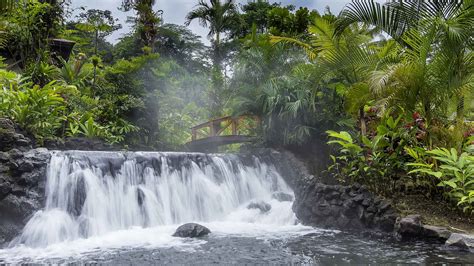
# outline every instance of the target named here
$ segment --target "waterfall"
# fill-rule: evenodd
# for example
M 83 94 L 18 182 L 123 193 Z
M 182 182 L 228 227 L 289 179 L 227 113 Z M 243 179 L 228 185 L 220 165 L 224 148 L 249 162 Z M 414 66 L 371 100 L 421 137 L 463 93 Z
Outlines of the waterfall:
M 257 157 L 244 162 L 236 155 L 210 155 L 195 153 L 121 152 L 65 151 L 52 153 L 47 173 L 46 196 L 45 208 L 34 215 L 26 225 L 21 235 L 11 242 L 10 246 L 23 245 L 31 247 L 42 247 L 57 243 L 100 236 L 115 231 L 139 227 L 144 228 L 178 224 L 189 222 L 240 222 L 287 225 L 296 223 L 291 207 L 291 202 L 280 202 L 274 198 L 275 193 L 293 193 L 273 166 L 260 162 Z M 257 201 L 269 202 L 273 208 L 267 213 L 263 213 L 259 210 L 245 208 L 249 203 Z

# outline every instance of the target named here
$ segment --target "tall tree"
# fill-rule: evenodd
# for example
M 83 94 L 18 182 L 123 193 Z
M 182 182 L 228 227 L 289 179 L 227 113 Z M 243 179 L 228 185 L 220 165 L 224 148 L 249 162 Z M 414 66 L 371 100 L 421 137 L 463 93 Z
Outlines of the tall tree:
M 210 93 L 211 106 L 210 104 L 211 114 L 212 115 L 216 116 L 221 114 L 224 105 L 222 95 L 224 84 L 224 79 L 222 73 L 222 65 L 224 57 L 222 35 L 231 28 L 238 22 L 238 9 L 234 0 L 210 0 L 210 4 L 204 0 L 200 0 L 195 9 L 188 13 L 186 17 L 186 24 L 189 25 L 193 20 L 197 19 L 201 26 L 209 28 L 208 38 L 211 39 L 213 55 L 212 58 L 213 61 L 212 76 L 213 89 Z
M 128 11 L 132 9 L 136 11 L 137 16 L 134 20 L 136 29 L 139 34 L 144 45 L 143 51 L 146 53 L 153 53 L 157 35 L 158 31 L 159 24 L 161 20 L 159 16 L 162 12 L 161 10 L 155 11 L 152 9 L 156 2 L 155 0 L 123 0 L 122 4 L 122 8 L 124 11 Z
M 97 67 L 99 63 L 98 52 L 98 48 L 99 38 L 104 38 L 112 33 L 112 32 L 121 28 L 121 24 L 116 24 L 117 19 L 113 18 L 110 11 L 106 10 L 91 9 L 78 15 L 80 23 L 75 26 L 82 31 L 93 33 L 94 35 L 94 57 L 92 61 L 94 66 L 93 84 L 95 84 L 96 79 Z
M 439 108 L 440 104 L 447 102 L 446 98 L 457 99 L 457 108 L 456 113 L 458 121 L 462 122 L 464 118 L 464 111 L 465 102 L 474 91 L 474 77 L 471 70 L 474 66 L 473 54 L 474 10 L 474 1 L 470 0 L 462 1 L 424 1 L 420 0 L 408 1 L 398 1 L 392 0 L 383 5 L 372 0 L 368 1 L 355 0 L 342 11 L 339 19 L 337 33 L 341 32 L 350 25 L 361 22 L 373 26 L 378 30 L 385 32 L 404 47 L 405 69 L 418 65 L 419 73 L 425 73 L 424 77 L 413 79 L 424 83 L 414 88 L 416 92 L 425 87 L 425 94 L 418 93 L 416 98 L 420 98 L 424 108 L 425 115 L 432 116 L 432 108 Z M 383 83 L 387 84 L 388 74 L 395 74 L 394 69 L 400 69 L 393 66 L 386 69 L 387 75 L 383 76 Z M 412 70 L 405 72 L 411 74 L 418 73 Z

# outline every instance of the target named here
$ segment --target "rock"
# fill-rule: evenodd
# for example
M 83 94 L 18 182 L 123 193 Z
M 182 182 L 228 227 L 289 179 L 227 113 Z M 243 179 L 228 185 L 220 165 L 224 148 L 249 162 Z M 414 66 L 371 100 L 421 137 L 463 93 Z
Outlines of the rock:
M 187 223 L 178 227 L 175 232 L 172 236 L 177 237 L 187 237 L 191 238 L 198 237 L 202 237 L 207 235 L 212 232 L 208 229 L 208 228 L 196 223 Z
M 0 200 L 4 199 L 11 191 L 12 190 L 11 185 L 8 181 L 3 178 L 0 178 Z
M 31 216 L 43 206 L 45 193 L 44 194 L 46 179 L 46 167 L 50 157 L 48 150 L 43 148 L 36 149 L 32 149 L 33 140 L 25 136 L 10 120 L 6 119 L 0 118 L 0 246 L 9 241 L 20 233 L 25 224 Z
M 287 201 L 293 201 L 293 196 L 289 194 L 282 192 L 274 192 L 271 197 L 277 200 L 282 202 Z
M 114 151 L 121 150 L 121 147 L 113 145 L 107 143 L 103 140 L 99 139 L 94 139 L 82 137 L 70 137 L 62 141 L 49 141 L 45 142 L 45 147 L 50 149 L 61 150 L 85 150 L 108 151 Z
M 31 172 L 34 168 L 34 167 L 33 163 L 29 160 L 20 160 L 22 161 L 18 162 L 18 169 L 16 169 L 20 172 Z
M 448 228 L 443 227 L 427 225 L 423 225 L 423 235 L 428 238 L 430 238 L 442 240 L 446 240 L 451 236 L 452 232 L 447 229 Z
M 13 148 L 19 148 L 23 150 L 31 149 L 31 140 L 26 137 L 22 134 L 18 133 L 14 123 L 10 119 L 0 118 L 0 151 L 8 151 Z
M 4 152 L 0 151 L 0 162 L 8 162 L 10 159 L 10 155 L 6 152 Z
M 260 202 L 251 202 L 247 207 L 247 209 L 258 209 L 263 213 L 269 212 L 271 209 L 271 205 L 262 201 L 258 201 Z
M 137 199 L 139 206 L 142 206 L 145 199 L 145 194 L 141 188 L 137 188 Z
M 2 133 L 14 133 L 15 131 L 15 127 L 14 123 L 10 120 L 5 118 L 0 118 L 0 128 L 2 131 Z
M 456 248 L 461 250 L 474 252 L 474 235 L 462 234 L 456 233 L 452 233 L 445 243 L 445 246 L 453 248 Z
M 423 232 L 423 226 L 421 222 L 421 216 L 419 215 L 409 215 L 405 217 L 397 219 L 395 227 L 395 231 L 398 238 L 402 239 L 413 238 L 421 236 Z
M 390 203 L 383 200 L 373 195 L 364 187 L 357 184 L 352 186 L 336 185 L 328 185 L 320 183 L 316 183 L 307 187 L 302 191 L 295 191 L 295 199 L 293 209 L 297 217 L 303 223 L 308 225 L 347 230 L 354 230 L 373 229 L 385 232 L 392 232 L 397 216 Z
M 8 152 L 10 157 L 11 158 L 15 160 L 16 160 L 23 157 L 23 153 L 18 149 L 14 148 L 12 149 Z

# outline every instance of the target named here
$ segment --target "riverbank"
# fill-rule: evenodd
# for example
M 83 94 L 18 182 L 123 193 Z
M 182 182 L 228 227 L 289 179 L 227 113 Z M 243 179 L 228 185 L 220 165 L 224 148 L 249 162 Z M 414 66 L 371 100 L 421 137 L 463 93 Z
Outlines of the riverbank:
M 454 232 L 474 234 L 474 217 L 464 213 L 461 213 L 451 205 L 441 200 L 434 200 L 421 195 L 404 195 L 403 197 L 392 199 L 394 206 L 400 214 L 402 216 L 412 215 L 417 214 L 422 216 L 422 222 L 426 224 L 445 227 Z

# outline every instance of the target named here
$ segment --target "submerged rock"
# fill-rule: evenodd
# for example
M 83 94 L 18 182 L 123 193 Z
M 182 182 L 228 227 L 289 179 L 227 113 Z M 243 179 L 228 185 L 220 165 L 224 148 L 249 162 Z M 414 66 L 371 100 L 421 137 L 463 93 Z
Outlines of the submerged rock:
M 288 201 L 290 202 L 293 201 L 293 196 L 287 193 L 281 192 L 274 192 L 271 197 L 281 202 Z
M 177 237 L 187 237 L 191 238 L 198 237 L 202 237 L 207 235 L 212 232 L 206 227 L 196 223 L 187 223 L 178 227 L 175 232 L 172 236 Z
M 261 201 L 257 202 L 251 202 L 247 207 L 247 209 L 258 209 L 263 213 L 269 212 L 271 209 L 271 205 L 265 202 Z
M 461 250 L 474 252 L 474 235 L 462 234 L 456 233 L 452 233 L 447 241 L 446 241 L 445 245 L 448 247 L 453 247 Z

